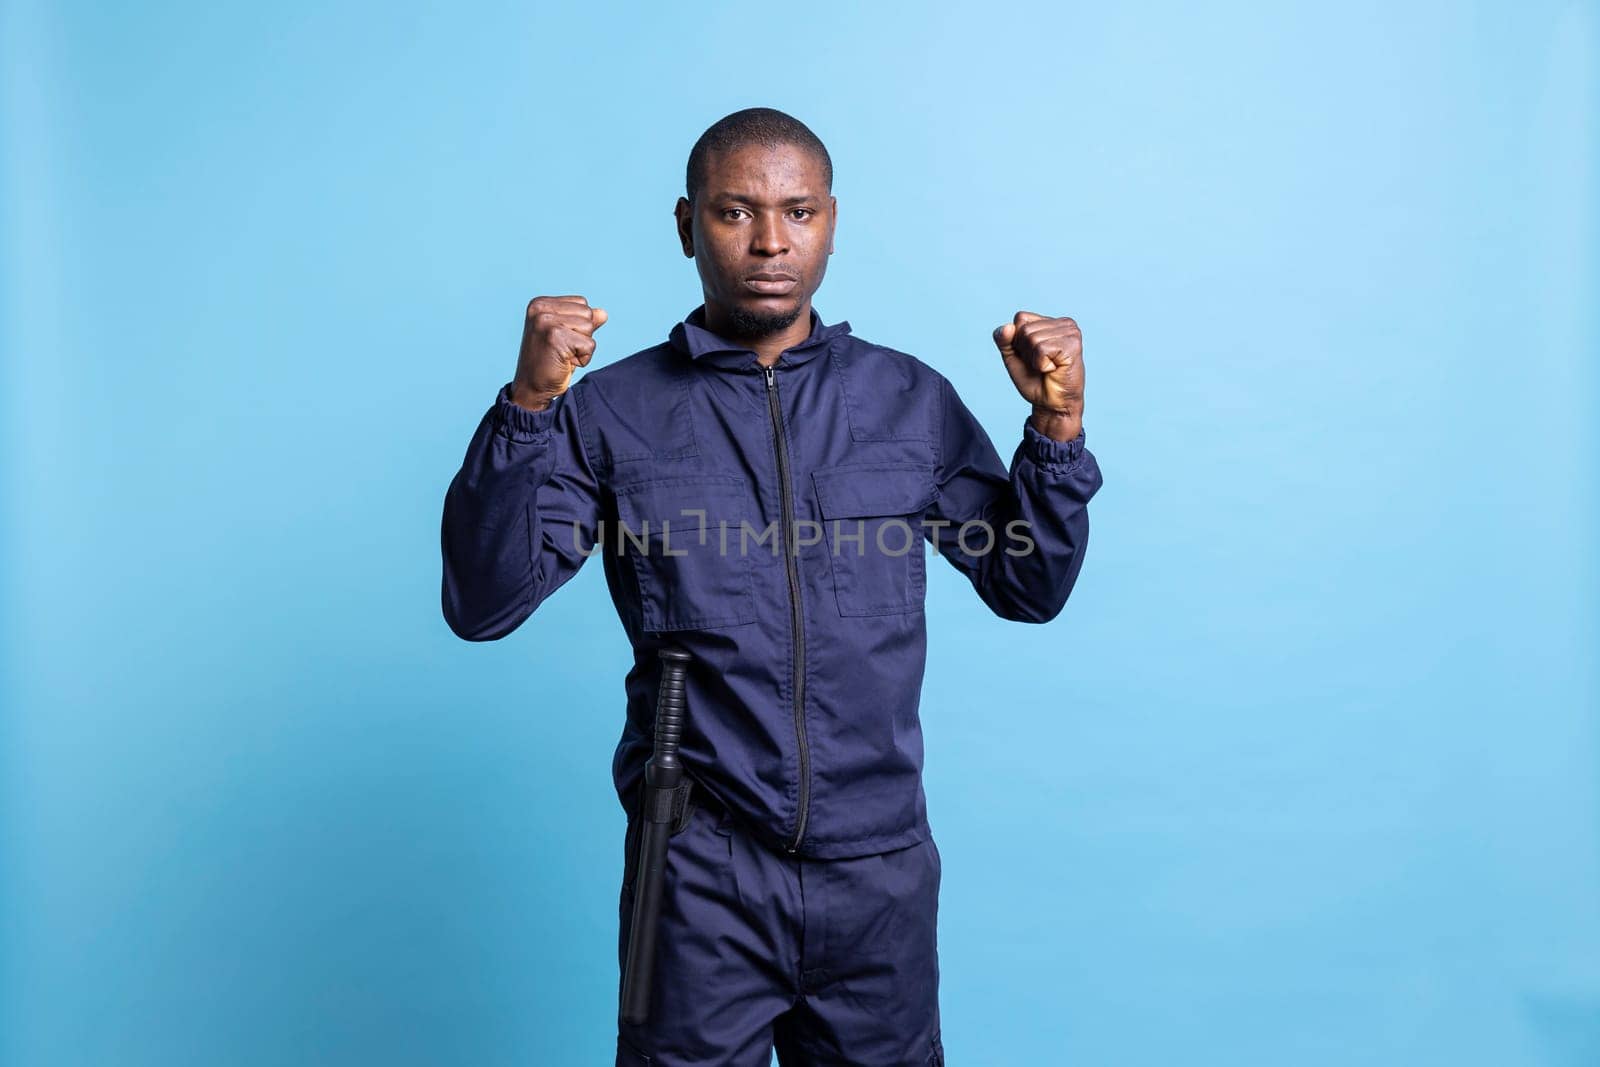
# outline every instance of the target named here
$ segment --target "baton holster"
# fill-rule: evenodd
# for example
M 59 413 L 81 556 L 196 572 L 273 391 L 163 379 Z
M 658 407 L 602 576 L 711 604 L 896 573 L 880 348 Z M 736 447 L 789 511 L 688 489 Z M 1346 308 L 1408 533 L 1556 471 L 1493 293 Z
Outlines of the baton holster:
M 668 793 L 658 789 L 652 790 L 646 781 L 641 781 L 641 816 L 657 822 L 670 821 L 672 825 L 670 835 L 675 836 L 687 827 L 694 809 L 691 798 L 694 780 L 686 775 L 675 789 Z

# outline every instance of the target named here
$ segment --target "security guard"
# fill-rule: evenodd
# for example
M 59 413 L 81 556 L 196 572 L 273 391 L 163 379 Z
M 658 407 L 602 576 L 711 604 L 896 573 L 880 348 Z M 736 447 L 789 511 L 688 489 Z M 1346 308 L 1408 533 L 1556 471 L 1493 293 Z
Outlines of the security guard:
M 640 1026 L 619 1021 L 618 1064 L 765 1066 L 776 1046 L 781 1064 L 941 1064 L 936 923 L 941 864 L 925 813 L 919 702 L 925 663 L 926 540 L 968 578 L 982 602 L 1004 619 L 1044 624 L 1061 612 L 1084 561 L 1088 502 L 1103 481 L 1081 429 L 1084 382 L 1081 335 L 1075 321 L 1022 311 L 993 333 L 1005 369 L 1030 408 L 1008 469 L 946 377 L 916 357 L 854 335 L 847 321 L 825 324 L 811 306 L 833 249 L 837 211 L 829 153 L 807 126 L 780 111 L 754 107 L 720 119 L 694 145 L 675 219 L 683 253 L 696 261 L 705 299 L 659 343 L 571 380 L 592 358 L 607 313 L 579 296 L 539 296 L 528 305 L 517 369 L 482 419 L 446 495 L 442 526 L 444 618 L 461 639 L 484 642 L 510 634 L 596 553 L 635 657 L 626 678 L 627 720 L 614 758 L 614 779 L 628 821 L 619 912 L 619 968 L 627 940 L 642 770 L 649 753 L 661 648 L 669 642 L 692 654 L 684 686 L 688 717 L 678 750 L 693 789 L 668 853 L 650 1017 Z

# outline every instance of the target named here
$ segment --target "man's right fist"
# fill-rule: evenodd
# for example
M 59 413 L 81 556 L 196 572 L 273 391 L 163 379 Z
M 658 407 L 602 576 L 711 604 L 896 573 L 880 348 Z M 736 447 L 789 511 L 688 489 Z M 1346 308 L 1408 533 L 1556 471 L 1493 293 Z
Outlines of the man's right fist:
M 536 411 L 547 409 L 555 397 L 567 390 L 574 368 L 588 365 L 596 347 L 592 332 L 607 321 L 608 315 L 602 308 L 591 308 L 583 296 L 538 296 L 528 304 L 516 374 L 512 382 L 511 398 L 518 406 Z

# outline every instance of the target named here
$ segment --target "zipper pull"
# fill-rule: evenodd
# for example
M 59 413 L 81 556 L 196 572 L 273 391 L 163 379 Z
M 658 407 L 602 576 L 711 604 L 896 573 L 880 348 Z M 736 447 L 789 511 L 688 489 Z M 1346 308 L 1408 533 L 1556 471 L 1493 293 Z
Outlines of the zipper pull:
M 771 366 L 764 367 L 766 384 L 769 391 L 775 387 L 774 372 Z

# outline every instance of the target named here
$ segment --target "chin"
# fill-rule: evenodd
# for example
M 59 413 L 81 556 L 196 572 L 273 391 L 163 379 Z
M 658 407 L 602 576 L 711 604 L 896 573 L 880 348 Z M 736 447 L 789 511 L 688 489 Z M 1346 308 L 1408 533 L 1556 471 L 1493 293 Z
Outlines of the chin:
M 797 321 L 805 298 L 789 294 L 780 299 L 767 298 L 758 296 L 734 303 L 728 313 L 730 331 L 737 337 L 760 337 L 786 329 Z

